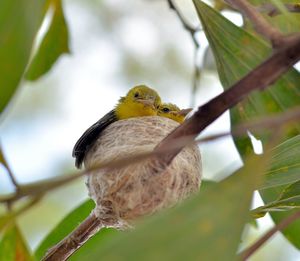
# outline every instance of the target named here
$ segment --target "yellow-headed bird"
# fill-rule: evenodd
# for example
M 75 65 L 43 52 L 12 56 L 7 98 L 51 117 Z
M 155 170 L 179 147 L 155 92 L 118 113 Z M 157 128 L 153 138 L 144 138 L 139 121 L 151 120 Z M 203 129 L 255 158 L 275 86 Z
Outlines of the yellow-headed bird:
M 174 104 L 170 103 L 164 103 L 159 106 L 157 114 L 159 116 L 168 118 L 178 122 L 178 123 L 182 123 L 189 112 L 193 110 L 191 109 L 182 109 L 182 110 Z
M 75 163 L 76 167 L 80 168 L 85 157 L 89 149 L 94 143 L 97 139 L 103 130 L 112 123 L 121 120 L 135 117 L 146 116 L 153 116 L 157 115 L 157 109 L 161 103 L 160 97 L 156 91 L 144 85 L 140 85 L 130 89 L 125 97 L 121 97 L 118 103 L 114 109 L 108 113 L 94 124 L 86 130 L 76 143 L 73 149 L 72 157 L 75 157 Z

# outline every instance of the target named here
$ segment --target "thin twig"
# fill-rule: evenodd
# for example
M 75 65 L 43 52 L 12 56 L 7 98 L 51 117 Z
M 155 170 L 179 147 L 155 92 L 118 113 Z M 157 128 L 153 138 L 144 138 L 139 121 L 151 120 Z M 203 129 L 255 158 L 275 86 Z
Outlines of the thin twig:
M 194 54 L 194 66 L 193 79 L 192 88 L 191 99 L 190 106 L 193 107 L 195 106 L 196 100 L 196 94 L 198 89 L 198 85 L 200 80 L 201 72 L 201 68 L 197 61 L 199 49 L 200 47 L 196 48 L 195 47 Z
M 271 3 L 266 3 L 259 6 L 255 8 L 260 12 L 264 12 L 268 14 L 269 16 L 273 17 L 277 15 L 281 14 L 281 11 L 275 6 Z M 283 2 L 283 4 L 287 10 L 288 11 L 292 13 L 299 13 L 300 11 L 300 5 L 299 3 L 293 4 L 288 3 L 284 4 Z
M 239 124 L 234 127 L 231 132 L 226 132 L 208 136 L 196 140 L 197 143 L 202 143 L 211 141 L 220 138 L 230 135 L 237 137 L 244 136 L 247 131 L 253 131 L 257 132 L 264 131 L 272 131 L 288 123 L 300 121 L 300 108 L 299 106 L 282 113 L 259 118 L 253 120 L 249 122 Z
M 14 222 L 15 219 L 22 214 L 38 203 L 42 198 L 43 195 L 39 195 L 37 196 L 36 196 L 31 199 L 24 205 L 17 210 L 15 212 L 11 210 L 7 215 L 7 223 L 5 220 L 0 226 L 0 233 L 1 231 L 1 230 L 9 225 Z
M 188 21 L 183 15 L 179 9 L 178 7 L 173 0 L 167 0 L 170 8 L 175 11 L 184 28 L 190 33 L 196 48 L 196 49 L 199 48 L 199 44 L 195 36 L 195 34 L 199 31 L 199 27 L 195 27 L 190 23 Z
M 267 39 L 271 41 L 273 47 L 276 48 L 280 48 L 282 45 L 284 40 L 284 36 L 283 35 L 278 29 L 274 27 L 261 15 L 257 9 L 245 0 L 224 0 L 229 4 L 233 6 L 233 7 L 237 9 L 241 12 L 253 23 L 255 30 Z
M 187 120 L 167 136 L 155 149 L 155 151 L 168 148 L 176 139 L 187 136 L 192 142 L 196 137 L 196 136 L 227 110 L 231 108 L 241 101 L 251 93 L 256 90 L 262 90 L 274 82 L 295 63 L 300 59 L 300 33 L 286 39 L 285 45 L 275 51 L 272 56 L 258 66 L 231 87 L 202 106 L 200 106 L 193 116 Z M 175 156 L 179 153 L 181 149 L 177 149 L 168 155 L 160 158 L 157 163 L 164 164 L 169 164 Z
M 277 231 L 281 231 L 287 227 L 289 225 L 296 220 L 300 218 L 300 211 L 298 211 L 291 215 L 286 218 L 278 224 L 276 225 L 264 235 L 257 241 L 251 246 L 239 254 L 239 256 L 241 259 L 242 260 L 246 260 L 258 249 L 274 235 Z
M 115 161 L 112 161 L 102 165 L 97 165 L 93 168 L 79 173 L 71 174 L 67 176 L 62 176 L 58 178 L 46 179 L 46 180 L 25 185 L 21 187 L 20 193 L 0 197 L 0 203 L 13 202 L 25 196 L 32 196 L 40 193 L 49 191 L 65 184 L 85 175 L 89 175 L 94 173 L 93 171 L 106 169 L 108 170 L 120 168 L 157 156 L 158 157 L 165 155 L 171 151 L 195 143 L 189 137 L 185 136 L 177 139 L 169 146 L 159 150 L 160 151 L 154 151 L 147 153 L 140 154 Z M 249 130 L 258 132 L 259 131 L 264 131 L 268 128 L 276 128 L 282 125 L 300 120 L 300 107 L 296 107 L 283 113 L 268 116 L 253 120 L 250 122 L 240 124 L 234 127 L 234 129 L 230 132 L 226 132 L 198 139 L 195 141 L 197 144 L 207 142 L 229 135 L 238 136 L 243 136 Z
M 193 108 L 195 104 L 195 100 L 196 92 L 198 88 L 198 84 L 200 76 L 200 67 L 197 60 L 200 47 L 200 45 L 196 37 L 196 33 L 200 31 L 200 26 L 196 27 L 195 27 L 189 22 L 188 21 L 181 12 L 177 5 L 176 5 L 174 0 L 167 0 L 170 8 L 171 9 L 176 13 L 183 26 L 190 34 L 192 38 L 195 47 L 194 54 L 194 69 L 192 85 L 191 105 Z
M 103 227 L 108 225 L 113 222 L 107 221 L 103 221 L 99 219 L 92 213 L 70 234 L 57 244 L 48 251 L 43 259 L 45 261 L 60 260 L 64 261 L 76 251 L 80 247 L 92 236 L 99 230 Z M 297 110 L 291 110 L 283 114 L 281 120 L 278 116 L 271 117 L 270 121 L 266 121 L 267 125 L 265 126 L 274 126 L 276 123 L 277 125 L 281 122 L 281 127 L 283 119 L 288 121 L 286 122 L 300 118 L 300 109 Z M 255 121 L 254 126 L 260 126 L 259 124 L 264 124 L 266 119 L 266 118 Z M 236 129 L 236 133 L 245 133 L 245 129 L 241 128 Z M 251 126 L 248 124 L 243 126 L 243 128 L 246 128 L 246 126 Z M 210 138 L 204 138 L 204 140 L 208 139 Z
M 3 150 L 1 146 L 1 143 L 0 145 L 0 158 L 1 158 L 0 162 L 2 162 L 8 173 L 10 179 L 13 185 L 15 186 L 16 190 L 20 189 L 19 188 L 19 185 L 8 163 L 7 162 L 7 161 L 4 154 Z

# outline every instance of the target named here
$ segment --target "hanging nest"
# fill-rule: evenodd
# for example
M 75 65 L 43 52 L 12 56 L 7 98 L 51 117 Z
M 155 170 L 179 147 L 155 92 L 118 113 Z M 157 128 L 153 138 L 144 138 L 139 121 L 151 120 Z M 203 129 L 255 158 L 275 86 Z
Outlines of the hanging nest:
M 173 160 L 171 164 L 163 171 L 159 173 L 153 173 L 151 166 L 154 163 L 148 159 L 132 164 L 120 169 L 115 169 L 111 171 L 103 170 L 96 171 L 88 176 L 87 183 L 90 197 L 95 201 L 96 205 L 94 212 L 96 216 L 102 220 L 106 220 L 106 223 L 113 226 L 124 226 L 139 217 L 152 214 L 163 208 L 170 207 L 182 200 L 191 194 L 198 191 L 201 181 L 202 168 L 199 150 L 196 144 L 183 149 Z M 84 164 L 87 169 L 93 166 L 135 155 L 142 153 L 151 152 L 157 144 L 175 128 L 180 124 L 170 119 L 157 116 L 149 116 L 117 121 L 106 128 L 90 150 L 85 159 Z

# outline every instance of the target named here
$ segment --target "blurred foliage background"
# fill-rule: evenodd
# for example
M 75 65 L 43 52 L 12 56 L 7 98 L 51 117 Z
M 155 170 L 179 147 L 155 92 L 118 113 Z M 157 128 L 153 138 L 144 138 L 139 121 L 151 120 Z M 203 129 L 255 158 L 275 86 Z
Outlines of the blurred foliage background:
M 24 80 L 1 117 L 0 128 L 1 145 L 11 169 L 20 183 L 25 183 L 65 174 L 76 171 L 71 153 L 73 146 L 84 130 L 112 108 L 120 96 L 124 95 L 131 86 L 143 83 L 155 88 L 166 101 L 174 102 L 183 108 L 192 104 L 201 105 L 223 90 L 219 81 L 212 53 L 207 49 L 208 43 L 203 32 L 197 33 L 196 38 L 200 45 L 197 55 L 197 62 L 201 67 L 201 75 L 196 93 L 191 92 L 194 68 L 194 45 L 191 37 L 184 29 L 177 16 L 163 0 L 149 1 L 131 0 L 127 1 L 115 0 L 66 0 L 62 3 L 69 32 L 69 48 L 66 44 L 67 39 L 61 39 L 60 34 L 53 36 L 66 54 L 61 56 L 48 73 L 34 81 Z M 67 213 L 88 197 L 83 178 L 49 193 L 36 205 L 18 218 L 19 227 L 31 249 L 35 249 L 40 242 Z M 200 146 L 203 159 L 204 179 L 219 180 L 227 176 L 242 165 L 241 160 L 231 137 L 226 137 Z M 300 260 L 300 253 L 279 234 L 253 256 L 250 260 Z M 244 240 L 247 245 L 256 239 L 272 225 L 271 218 L 267 215 L 258 221 L 258 229 L 250 226 L 245 230 Z M 230 129 L 229 112 L 225 114 L 203 132 L 202 136 L 224 132 Z M 181 11 L 194 26 L 199 26 L 199 20 L 192 2 L 188 0 L 177 1 Z M 13 192 L 13 188 L 4 167 L 0 165 L 0 188 L 1 194 Z M 41 40 L 50 30 L 51 17 L 55 13 L 53 8 L 47 14 L 35 44 L 39 45 Z M 222 14 L 239 26 L 243 23 L 240 15 L 231 11 L 226 11 Z M 260 197 L 256 193 L 253 204 L 257 206 L 262 204 Z M 29 71 L 26 79 L 36 79 L 37 75 Z M 21 42 L 16 51 L 27 43 Z M 5 212 L 5 208 L 1 205 L 0 214 Z M 256 150 L 260 150 L 260 144 L 257 140 Z M 24 16 L 21 5 L 19 16 Z M 51 48 L 52 54 L 58 51 Z

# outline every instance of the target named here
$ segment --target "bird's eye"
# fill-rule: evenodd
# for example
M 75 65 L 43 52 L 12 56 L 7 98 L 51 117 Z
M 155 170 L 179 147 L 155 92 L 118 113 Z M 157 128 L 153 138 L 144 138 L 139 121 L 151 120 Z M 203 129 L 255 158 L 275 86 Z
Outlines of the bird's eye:
M 165 112 L 169 112 L 171 110 L 168 108 L 163 108 L 164 113 Z
M 139 97 L 139 93 L 137 91 L 134 95 L 135 98 Z

